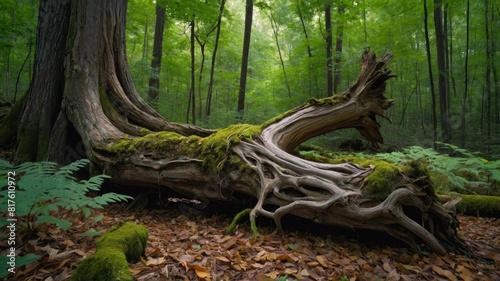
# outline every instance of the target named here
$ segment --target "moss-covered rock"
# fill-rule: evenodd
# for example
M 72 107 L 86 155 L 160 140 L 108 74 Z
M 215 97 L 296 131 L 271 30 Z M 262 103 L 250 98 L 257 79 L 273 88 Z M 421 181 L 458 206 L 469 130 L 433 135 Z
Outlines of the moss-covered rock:
M 495 217 L 500 218 L 500 197 L 496 196 L 470 195 L 459 195 L 462 199 L 456 206 L 457 212 L 462 214 L 469 215 L 487 217 Z
M 104 235 L 98 239 L 96 253 L 88 257 L 82 261 L 73 274 L 71 278 L 72 281 L 128 281 L 133 279 L 128 267 L 128 261 L 138 261 L 143 253 L 144 255 L 148 234 L 146 227 L 132 223 L 121 222 L 112 228 Z

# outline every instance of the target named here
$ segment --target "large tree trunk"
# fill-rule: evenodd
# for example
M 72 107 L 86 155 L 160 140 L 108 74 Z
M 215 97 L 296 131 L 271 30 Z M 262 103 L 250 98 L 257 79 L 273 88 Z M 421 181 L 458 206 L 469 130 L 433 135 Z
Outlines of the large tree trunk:
M 363 53 L 361 73 L 356 82 L 341 95 L 315 100 L 296 108 L 261 125 L 237 124 L 215 132 L 193 126 L 169 123 L 152 110 L 137 94 L 131 82 L 125 57 L 124 34 L 126 1 L 107 1 L 83 0 L 72 2 L 65 63 L 65 85 L 60 113 L 52 132 L 53 150 L 55 156 L 57 144 L 67 141 L 66 135 L 74 128 L 81 141 L 87 158 L 91 159 L 93 172 L 109 174 L 113 182 L 119 184 L 170 189 L 187 196 L 203 200 L 214 200 L 235 204 L 244 208 L 251 207 L 250 217 L 263 216 L 274 220 L 279 231 L 282 216 L 289 214 L 312 220 L 319 223 L 351 228 L 371 229 L 387 233 L 416 247 L 421 240 L 438 253 L 454 250 L 465 250 L 464 246 L 456 235 L 458 220 L 436 201 L 433 189 L 425 171 L 417 161 L 398 166 L 379 161 L 355 164 L 345 159 L 336 164 L 328 161 L 318 162 L 304 159 L 293 154 L 294 149 L 303 142 L 318 135 L 344 128 L 355 128 L 374 144 L 383 142 L 376 119 L 377 115 L 387 118 L 385 112 L 393 103 L 384 96 L 386 81 L 392 76 L 386 67 L 392 56 L 384 55 L 378 61 L 372 52 Z
M 39 18 L 38 25 L 35 58 L 34 76 L 38 78 L 31 83 L 25 104 L 25 109 L 19 124 L 18 139 L 18 148 L 16 154 L 17 161 L 22 162 L 32 160 L 42 160 L 46 157 L 50 141 L 50 133 L 52 130 L 59 110 L 61 105 L 61 93 L 64 88 L 63 69 L 63 60 L 64 52 L 68 30 L 69 19 L 70 1 L 65 0 L 54 6 L 50 5 L 49 1 L 40 1 L 39 14 L 50 13 L 50 17 L 43 17 Z

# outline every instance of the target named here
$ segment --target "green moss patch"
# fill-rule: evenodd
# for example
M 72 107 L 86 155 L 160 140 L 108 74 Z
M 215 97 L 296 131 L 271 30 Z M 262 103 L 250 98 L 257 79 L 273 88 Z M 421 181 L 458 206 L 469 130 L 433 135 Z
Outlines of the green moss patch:
M 107 149 L 109 152 L 117 154 L 129 154 L 141 151 L 170 151 L 175 154 L 180 155 L 182 154 L 202 160 L 205 169 L 217 172 L 221 170 L 228 159 L 228 152 L 231 146 L 242 141 L 250 140 L 260 135 L 262 128 L 261 126 L 245 124 L 235 124 L 223 129 L 219 130 L 215 133 L 203 138 L 196 136 L 183 136 L 179 134 L 171 132 L 163 132 L 151 133 L 139 138 L 127 138 L 116 141 L 112 146 Z
M 459 195 L 462 199 L 456 206 L 457 212 L 465 215 L 469 215 L 487 217 L 495 217 L 500 218 L 500 197 L 496 196 L 470 195 Z
M 121 281 L 128 281 L 134 280 L 129 270 L 127 261 L 138 261 L 143 253 L 144 254 L 147 241 L 148 233 L 145 227 L 138 224 L 121 222 L 109 230 L 105 235 L 98 239 L 96 253 L 88 257 L 82 261 L 73 274 L 71 278 L 72 281 L 85 281 L 83 280 L 104 281 L 112 280 Z
M 374 167 L 374 170 L 365 178 L 363 186 L 364 191 L 368 194 L 370 198 L 379 201 L 383 201 L 393 192 L 399 176 L 400 174 L 400 166 L 381 160 L 373 158 L 362 158 L 355 156 L 346 156 L 341 158 L 333 159 L 330 162 L 334 164 L 350 162 L 357 164 L 363 167 Z

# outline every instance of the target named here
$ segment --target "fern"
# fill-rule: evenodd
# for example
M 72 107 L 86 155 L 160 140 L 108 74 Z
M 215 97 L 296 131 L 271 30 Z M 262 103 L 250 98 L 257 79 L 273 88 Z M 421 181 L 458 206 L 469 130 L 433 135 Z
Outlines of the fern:
M 49 223 L 54 224 L 63 229 L 67 229 L 71 226 L 70 222 L 55 216 L 60 209 L 79 211 L 83 213 L 85 217 L 89 217 L 92 208 L 102 208 L 109 203 L 123 201 L 130 199 L 131 197 L 114 193 L 107 193 L 101 196 L 92 198 L 85 195 L 90 191 L 98 191 L 101 185 L 108 176 L 102 175 L 94 176 L 87 180 L 79 180 L 74 177 L 74 173 L 86 166 L 90 161 L 86 159 L 81 159 L 58 169 L 56 163 L 48 162 L 27 162 L 14 167 L 7 161 L 0 159 L 0 186 L 3 191 L 7 186 L 7 172 L 14 171 L 21 177 L 16 181 L 15 204 L 15 213 L 17 218 L 23 218 L 24 226 L 29 230 L 33 230 L 38 226 L 45 223 Z M 7 209 L 7 196 L 6 192 L 0 192 L 0 207 L 2 211 Z M 7 222 L 5 218 L 0 223 L 0 227 L 6 226 Z
M 500 182 L 500 161 L 489 161 L 483 158 L 477 152 L 469 152 L 468 150 L 449 144 L 437 143 L 461 156 L 455 157 L 446 154 L 442 154 L 430 148 L 423 148 L 419 146 L 413 146 L 406 148 L 401 151 L 389 153 L 380 153 L 375 155 L 376 158 L 398 164 L 398 163 L 405 162 L 411 159 L 424 159 L 427 161 L 430 174 L 434 183 L 439 190 L 446 192 L 454 191 L 462 193 L 475 193 L 483 189 L 490 193 L 498 192 L 495 188 L 497 183 Z

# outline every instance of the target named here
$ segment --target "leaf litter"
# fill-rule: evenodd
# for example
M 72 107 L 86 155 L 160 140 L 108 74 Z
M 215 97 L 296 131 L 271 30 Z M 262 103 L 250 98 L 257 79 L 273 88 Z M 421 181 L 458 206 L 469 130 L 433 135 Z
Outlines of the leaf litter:
M 452 253 L 440 256 L 430 252 L 424 245 L 420 254 L 404 246 L 378 241 L 371 241 L 352 235 L 338 235 L 322 231 L 317 232 L 306 229 L 285 230 L 282 234 L 273 233 L 273 226 L 268 221 L 260 221 L 261 236 L 253 239 L 248 222 L 239 226 L 233 234 L 225 235 L 226 228 L 231 220 L 231 216 L 223 214 L 196 212 L 189 214 L 176 207 L 138 211 L 126 211 L 126 206 L 117 204 L 98 211 L 84 224 L 75 215 L 73 227 L 66 231 L 43 225 L 37 235 L 20 237 L 22 247 L 18 248 L 22 254 L 33 253 L 42 256 L 35 262 L 17 270 L 14 280 L 25 281 L 37 280 L 58 281 L 69 280 L 72 272 L 82 259 L 94 253 L 97 236 L 83 235 L 90 227 L 101 233 L 121 220 L 140 223 L 149 230 L 148 244 L 144 258 L 139 262 L 130 264 L 130 270 L 137 281 L 156 280 L 257 280 L 261 281 L 280 280 L 442 280 L 485 280 L 500 281 L 500 219 L 459 216 L 460 225 L 459 235 L 474 252 L 491 259 L 492 263 Z M 0 244 L 2 249 L 7 248 L 3 240 Z

